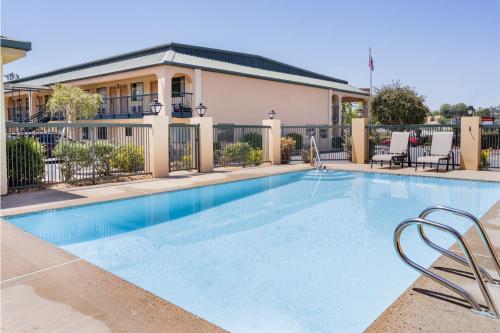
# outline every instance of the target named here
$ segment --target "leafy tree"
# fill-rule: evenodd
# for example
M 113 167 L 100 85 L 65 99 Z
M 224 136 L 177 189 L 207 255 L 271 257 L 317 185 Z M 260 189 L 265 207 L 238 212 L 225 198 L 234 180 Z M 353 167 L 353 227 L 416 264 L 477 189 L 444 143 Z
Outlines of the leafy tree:
M 383 124 L 419 124 L 424 123 L 427 115 L 429 111 L 428 107 L 424 105 L 425 97 L 419 94 L 412 88 L 402 84 L 397 80 L 391 84 L 382 86 L 379 90 L 378 88 L 376 94 L 371 101 L 371 112 L 375 120 Z
M 81 88 L 62 85 L 57 85 L 54 90 L 48 102 L 47 106 L 52 115 L 57 115 L 61 116 L 69 122 L 72 122 L 78 119 L 83 119 L 92 118 L 96 115 L 99 108 L 103 101 L 103 100 L 100 94 L 89 94 L 83 91 Z
M 349 125 L 353 122 L 352 121 L 353 118 L 357 118 L 357 114 L 358 110 L 362 108 L 362 103 L 358 103 L 358 102 L 354 103 L 348 102 L 343 102 L 342 105 L 342 125 Z
M 448 118 L 453 118 L 455 117 L 459 118 L 463 116 L 467 116 L 467 108 L 468 106 L 464 103 L 460 103 L 452 105 L 447 103 L 444 104 L 440 106 L 440 113 L 444 116 Z
M 4 74 L 4 77 L 6 81 L 10 81 L 14 80 L 19 79 L 19 75 L 15 73 L 11 72 L 11 73 Z

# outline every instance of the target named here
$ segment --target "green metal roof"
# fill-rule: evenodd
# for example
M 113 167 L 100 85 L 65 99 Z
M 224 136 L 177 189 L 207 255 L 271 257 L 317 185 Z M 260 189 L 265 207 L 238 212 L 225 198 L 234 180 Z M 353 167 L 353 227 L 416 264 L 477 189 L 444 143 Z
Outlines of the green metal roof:
M 166 64 L 201 69 L 226 73 L 308 85 L 329 88 L 366 95 L 367 93 L 349 85 L 347 81 L 316 73 L 259 56 L 242 53 L 174 43 L 170 43 L 127 53 L 115 56 L 26 77 L 11 81 L 8 83 L 23 83 L 35 85 L 46 85 L 72 81 L 85 78 L 97 77 L 102 75 L 132 70 Z
M 13 40 L 3 36 L 1 36 L 0 39 L 0 46 L 3 47 L 17 49 L 26 51 L 30 51 L 31 49 L 31 43 L 26 41 Z

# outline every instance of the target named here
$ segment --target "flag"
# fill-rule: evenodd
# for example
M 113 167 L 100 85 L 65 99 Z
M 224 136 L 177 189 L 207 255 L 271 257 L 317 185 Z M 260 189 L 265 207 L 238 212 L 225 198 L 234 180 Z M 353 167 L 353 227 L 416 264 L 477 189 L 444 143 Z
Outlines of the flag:
M 369 55 L 369 67 L 371 71 L 374 71 L 374 63 L 373 59 L 371 55 Z

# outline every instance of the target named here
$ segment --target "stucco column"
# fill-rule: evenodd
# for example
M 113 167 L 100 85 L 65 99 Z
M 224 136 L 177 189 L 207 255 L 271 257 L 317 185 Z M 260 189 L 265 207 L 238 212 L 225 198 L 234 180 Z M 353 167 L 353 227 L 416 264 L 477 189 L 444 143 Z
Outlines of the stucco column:
M 328 124 L 333 125 L 333 119 L 332 121 L 333 115 L 333 108 L 332 110 L 333 104 L 333 100 L 332 102 L 333 97 L 333 93 L 331 89 L 330 88 L 328 95 L 328 116 L 329 114 Z
M 171 82 L 173 74 L 170 68 L 166 67 L 158 69 L 155 74 L 157 78 L 158 84 L 158 101 L 164 106 L 160 112 L 159 117 L 171 116 L 172 106 L 172 97 Z
M 28 117 L 30 117 L 35 113 L 34 108 L 34 102 L 33 93 L 32 91 L 28 91 Z
M 213 172 L 214 167 L 213 158 L 213 118 L 209 117 L 194 117 L 190 119 L 190 123 L 199 125 L 199 171 L 205 173 Z
M 338 100 L 337 99 L 337 104 L 339 112 L 339 125 L 342 125 L 343 116 L 342 111 L 342 98 L 343 96 L 339 94 L 337 94 Z
M 368 118 L 369 119 L 370 119 L 368 103 L 368 99 L 363 99 L 362 102 L 362 107 L 363 105 L 362 109 L 364 117 Z
M 201 103 L 202 103 L 202 73 L 201 69 L 195 69 L 194 72 L 194 104 L 193 109 Z
M 364 164 L 368 159 L 368 150 L 369 152 L 368 143 L 368 131 L 366 127 L 368 124 L 368 118 L 353 118 L 352 121 L 352 162 L 358 164 Z
M 3 195 L 7 194 L 8 189 L 7 170 L 7 165 L 6 142 L 6 129 L 5 124 L 6 118 L 5 113 L 6 111 L 4 103 L 5 104 L 3 82 L 0 85 L 0 95 L 1 99 L 0 103 L 0 180 L 1 184 L 0 189 L 0 194 Z M 3 58 L 0 71 L 0 77 L 3 78 Z
M 268 145 L 269 157 L 271 164 L 276 165 L 281 165 L 281 153 L 280 149 L 281 143 L 281 121 L 278 119 L 266 119 L 262 121 L 262 125 L 271 127 L 268 136 Z
M 157 178 L 160 177 L 167 177 L 169 174 L 169 117 L 153 115 L 144 115 L 143 120 L 143 124 L 151 124 L 152 126 L 149 132 L 149 155 L 150 167 L 153 177 Z
M 461 128 L 460 151 L 460 163 L 461 169 L 470 170 L 478 170 L 480 165 L 481 138 L 480 125 L 481 117 L 461 117 Z

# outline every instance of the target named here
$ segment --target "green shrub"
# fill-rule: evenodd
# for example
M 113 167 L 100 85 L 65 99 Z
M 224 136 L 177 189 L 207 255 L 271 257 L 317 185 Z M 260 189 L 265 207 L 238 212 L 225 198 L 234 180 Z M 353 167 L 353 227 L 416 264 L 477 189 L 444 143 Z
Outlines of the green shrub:
M 295 149 L 301 149 L 303 145 L 303 137 L 301 134 L 297 133 L 290 133 L 285 136 L 291 138 L 295 141 Z
M 222 165 L 235 164 L 258 164 L 262 161 L 262 157 L 263 153 L 261 149 L 253 149 L 248 142 L 240 142 L 232 144 L 225 147 L 222 153 Z
M 112 160 L 114 156 L 115 150 L 114 146 L 109 143 L 105 142 L 97 142 L 94 147 L 95 155 L 95 170 L 98 176 L 102 177 L 103 176 L 110 176 L 112 168 Z
M 283 163 L 287 163 L 290 159 L 294 148 L 296 144 L 295 140 L 293 138 L 289 137 L 281 137 L 281 144 L 280 148 L 281 156 L 281 162 Z
M 252 132 L 244 135 L 242 140 L 243 142 L 247 142 L 253 149 L 262 149 L 262 135 L 258 133 L 254 132 Z
M 37 140 L 30 137 L 25 136 L 9 139 L 8 138 L 6 143 L 7 157 L 7 174 L 9 186 L 24 186 L 36 184 L 40 182 L 44 179 L 45 171 L 45 150 L 43 145 Z
M 213 149 L 214 151 L 219 150 L 221 149 L 221 145 L 220 142 L 213 142 Z
M 490 167 L 489 159 L 491 152 L 491 150 L 489 149 L 483 149 L 485 150 L 481 150 L 480 157 L 480 163 L 481 169 L 488 169 L 489 165 Z
M 261 163 L 263 160 L 263 150 L 259 149 L 251 149 L 249 152 L 248 157 L 246 162 L 248 163 L 257 164 L 257 165 Z
M 133 144 L 128 144 L 119 147 L 116 149 L 112 157 L 112 166 L 120 171 L 129 173 L 132 172 L 136 172 L 144 170 L 145 161 L 144 158 L 144 151 L 142 147 L 137 146 Z
M 61 172 L 65 181 L 69 181 L 73 180 L 78 171 L 84 168 L 91 166 L 92 162 L 91 154 L 89 148 L 86 144 L 64 140 L 61 140 L 52 152 L 54 157 L 59 160 Z

